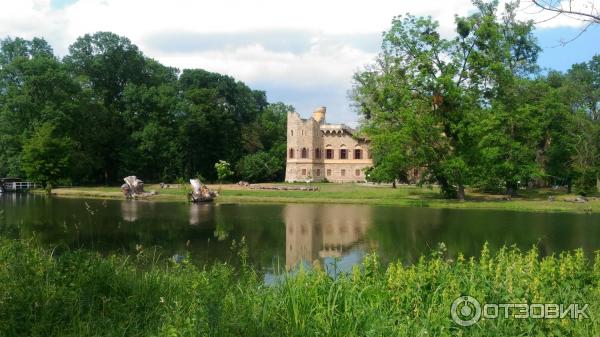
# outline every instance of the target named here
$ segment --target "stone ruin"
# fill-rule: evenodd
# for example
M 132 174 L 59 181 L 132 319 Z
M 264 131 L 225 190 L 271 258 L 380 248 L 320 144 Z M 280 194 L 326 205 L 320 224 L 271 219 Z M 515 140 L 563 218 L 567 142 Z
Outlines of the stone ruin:
M 124 179 L 125 183 L 120 187 L 123 193 L 127 199 L 133 199 L 143 197 L 147 197 L 152 196 L 157 193 L 153 191 L 147 192 L 144 191 L 144 183 L 139 179 L 135 176 L 129 176 Z
M 210 190 L 207 186 L 202 184 L 199 179 L 190 179 L 190 183 L 192 186 L 192 193 L 189 194 L 188 197 L 191 202 L 205 202 L 212 201 L 218 194 L 214 191 Z

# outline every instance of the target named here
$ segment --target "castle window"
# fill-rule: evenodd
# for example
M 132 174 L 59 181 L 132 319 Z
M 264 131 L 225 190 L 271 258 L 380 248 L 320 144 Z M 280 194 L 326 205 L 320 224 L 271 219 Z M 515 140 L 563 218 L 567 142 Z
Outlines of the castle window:
M 308 156 L 308 152 L 306 148 L 302 148 L 301 153 L 301 158 L 307 158 Z
M 293 136 L 293 130 L 291 130 L 291 136 Z
M 319 148 L 316 148 L 315 151 L 315 157 L 316 159 L 320 159 L 321 157 L 321 152 Z
M 355 170 L 355 175 L 358 176 L 360 176 L 360 170 L 358 169 Z
M 345 177 L 346 170 L 344 169 L 342 169 L 341 172 L 341 176 L 344 177 Z
M 340 149 L 340 159 L 347 159 L 347 154 L 348 156 L 347 150 L 348 149 Z
M 302 169 L 302 175 L 305 176 L 306 174 L 306 169 Z
M 326 159 L 333 159 L 334 155 L 333 149 L 326 149 Z
M 316 169 L 316 175 L 318 178 L 321 174 L 321 173 L 320 169 Z
M 293 160 L 294 156 L 294 149 L 289 149 L 289 158 L 292 158 Z
M 361 149 L 355 149 L 354 152 L 354 159 L 362 159 L 362 153 Z
M 327 169 L 326 172 L 326 174 L 327 176 L 331 176 L 331 169 Z

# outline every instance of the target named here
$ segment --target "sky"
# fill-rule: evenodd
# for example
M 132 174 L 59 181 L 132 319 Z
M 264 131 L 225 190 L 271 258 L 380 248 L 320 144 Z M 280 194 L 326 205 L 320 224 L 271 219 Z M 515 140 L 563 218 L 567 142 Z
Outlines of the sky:
M 374 61 L 380 49 L 382 32 L 388 29 L 394 16 L 407 13 L 432 17 L 440 23 L 440 31 L 444 37 L 452 37 L 454 29 L 454 15 L 464 16 L 473 11 L 470 0 L 369 0 L 309 0 L 299 1 L 277 0 L 222 0 L 216 1 L 192 0 L 0 0 L 0 37 L 44 37 L 52 46 L 56 54 L 62 57 L 68 53 L 68 48 L 79 36 L 100 31 L 110 31 L 127 37 L 142 50 L 144 54 L 166 65 L 180 68 L 200 68 L 229 75 L 248 84 L 251 88 L 266 91 L 270 102 L 280 101 L 293 105 L 300 114 L 307 117 L 316 106 L 326 106 L 328 122 L 355 124 L 358 118 L 347 97 L 348 90 L 352 88 L 352 75 Z M 581 31 L 581 22 L 563 16 L 548 21 L 549 13 L 539 13 L 528 0 L 522 0 L 518 16 L 539 22 L 535 33 L 543 50 L 538 63 L 546 69 L 568 70 L 573 63 L 585 62 L 600 51 L 600 25 L 593 26 L 577 39 L 565 45 L 560 43 L 569 40 Z M 596 0 L 578 0 L 582 2 L 592 2 Z

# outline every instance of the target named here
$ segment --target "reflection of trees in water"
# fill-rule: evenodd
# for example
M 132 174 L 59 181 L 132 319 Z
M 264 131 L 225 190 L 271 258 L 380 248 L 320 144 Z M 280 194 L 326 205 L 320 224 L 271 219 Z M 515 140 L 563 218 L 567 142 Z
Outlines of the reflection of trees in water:
M 371 207 L 367 206 L 287 204 L 284 210 L 284 217 L 286 228 L 286 266 L 290 268 L 303 261 L 311 263 L 318 258 L 341 257 L 347 254 L 352 247 L 363 242 L 363 238 L 372 221 Z
M 599 235 L 600 227 L 592 224 L 600 223 L 600 216 L 596 215 L 592 217 L 582 214 L 554 213 L 541 213 L 481 210 L 452 210 L 444 209 L 376 207 L 374 221 L 377 225 L 370 228 L 368 238 L 378 242 L 378 252 L 385 261 L 400 259 L 405 263 L 413 263 L 423 254 L 427 254 L 436 248 L 438 243 L 444 242 L 448 250 L 448 256 L 455 256 L 460 252 L 467 256 L 479 256 L 485 241 L 493 251 L 502 247 L 514 245 L 526 251 L 536 245 L 542 256 L 562 251 L 583 248 L 589 254 L 600 247 Z

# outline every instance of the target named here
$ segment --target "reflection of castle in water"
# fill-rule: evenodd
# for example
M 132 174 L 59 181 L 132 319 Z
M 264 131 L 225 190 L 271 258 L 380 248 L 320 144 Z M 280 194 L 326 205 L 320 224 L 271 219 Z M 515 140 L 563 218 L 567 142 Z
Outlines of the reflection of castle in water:
M 292 267 L 302 261 L 311 262 L 318 258 L 335 257 L 342 257 L 353 247 L 361 242 L 371 223 L 372 216 L 371 207 L 354 205 L 350 207 L 342 205 L 315 205 L 287 204 L 284 210 L 284 218 L 286 226 L 286 267 Z

